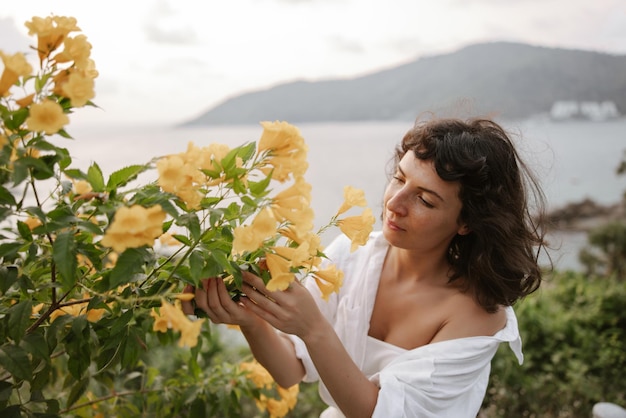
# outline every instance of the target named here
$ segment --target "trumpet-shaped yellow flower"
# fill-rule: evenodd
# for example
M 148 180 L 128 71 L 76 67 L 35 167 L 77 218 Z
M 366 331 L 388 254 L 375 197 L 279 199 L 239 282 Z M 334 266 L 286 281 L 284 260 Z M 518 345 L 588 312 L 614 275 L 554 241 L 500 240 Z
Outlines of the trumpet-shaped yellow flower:
M 50 315 L 50 320 L 51 322 L 55 320 L 60 316 L 69 315 L 76 317 L 82 315 L 86 315 L 87 320 L 90 322 L 96 322 L 100 320 L 106 311 L 107 310 L 103 308 L 95 309 L 87 309 L 88 302 L 78 302 L 73 304 L 65 306 L 54 311 Z M 76 299 L 73 299 L 68 302 L 74 301 Z
M 38 36 L 38 42 L 37 51 L 41 62 L 60 46 L 69 33 L 76 31 L 80 31 L 80 28 L 76 25 L 77 21 L 74 17 L 54 16 L 49 16 L 45 18 L 37 17 L 33 17 L 31 21 L 24 23 L 29 30 L 28 34 Z
M 343 279 L 344 275 L 342 271 L 337 269 L 335 265 L 329 265 L 326 269 L 313 272 L 313 276 L 316 282 L 322 293 L 323 300 L 328 300 L 330 294 L 334 292 L 338 292 L 341 287 L 343 283 Z
M 33 104 L 30 109 L 30 115 L 25 122 L 28 129 L 34 132 L 44 132 L 49 135 L 55 134 L 56 133 L 69 123 L 69 118 L 63 111 L 62 107 L 57 103 L 51 100 L 44 100 L 43 102 Z
M 107 230 L 101 241 L 102 245 L 112 248 L 119 254 L 128 248 L 133 248 L 140 247 L 144 245 L 152 246 L 154 242 L 162 233 L 162 225 L 166 215 L 159 204 L 149 208 L 136 205 L 129 207 L 121 207 L 115 214 L 113 221 Z
M 275 121 L 275 122 L 264 121 L 260 123 L 263 128 L 263 132 L 258 144 L 258 148 L 259 152 L 265 151 L 269 151 L 274 155 L 284 156 L 295 150 L 307 150 L 306 144 L 297 127 L 286 122 Z
M 16 104 L 21 108 L 25 108 L 29 106 L 33 103 L 35 95 L 35 93 L 33 93 L 26 96 L 21 99 L 16 99 Z
M 247 251 L 254 251 L 261 247 L 264 241 L 268 238 L 275 235 L 277 231 L 277 222 L 273 215 L 272 211 L 266 207 L 261 210 L 256 216 L 250 225 L 244 225 L 236 227 L 233 232 L 234 240 L 233 238 L 232 255 L 240 255 Z
M 298 129 L 296 127 L 285 122 L 266 122 L 260 122 L 264 130 L 257 147 L 259 153 L 268 152 L 270 156 L 266 162 L 273 167 L 272 179 L 282 182 L 286 181 L 292 175 L 296 177 L 303 175 L 306 171 L 308 166 L 306 159 L 308 148 Z M 272 168 L 267 167 L 263 167 L 262 171 L 267 175 Z
M 31 231 L 42 224 L 41 220 L 39 218 L 32 216 L 31 216 L 25 220 L 24 221 L 24 222 L 28 227 Z
M 277 246 L 270 248 L 273 252 L 290 261 L 290 267 L 296 267 L 303 266 L 311 257 L 309 250 L 309 242 L 305 242 L 300 245 L 296 247 Z
M 40 303 L 31 307 L 31 317 L 38 315 L 44 306 L 44 303 Z
M 266 286 L 269 291 L 281 291 L 287 289 L 290 284 L 295 280 L 295 274 L 290 270 L 291 266 L 290 261 L 277 254 L 267 253 L 266 258 L 267 265 L 270 272 L 271 279 L 268 282 Z
M 295 180 L 294 184 L 282 191 L 276 194 L 272 200 L 273 202 L 273 206 L 291 210 L 302 210 L 309 206 L 311 202 L 311 186 L 302 176 L 298 176 Z
M 69 76 L 67 82 L 63 83 L 61 87 L 62 93 L 64 96 L 69 98 L 73 107 L 82 107 L 90 100 L 95 97 L 94 86 L 94 80 L 91 78 L 79 72 L 72 72 Z
M 180 300 L 176 300 L 174 306 L 163 299 L 158 313 L 154 308 L 150 314 L 155 320 L 153 327 L 153 331 L 166 332 L 169 328 L 181 333 L 178 345 L 181 347 L 193 347 L 197 345 L 197 341 L 201 330 L 203 320 L 191 321 L 183 312 L 181 307 Z
M 72 181 L 73 185 L 73 192 L 78 195 L 87 194 L 85 193 L 90 193 L 93 189 L 90 183 L 84 180 L 79 180 L 77 181 Z
M 273 398 L 263 394 L 257 399 L 256 403 L 259 410 L 263 412 L 267 410 L 271 418 L 281 418 L 287 415 L 288 412 L 294 408 L 297 402 L 297 398 L 299 391 L 299 385 L 295 385 L 287 389 L 283 388 L 276 384 L 268 371 L 260 364 L 254 360 L 249 362 L 242 362 L 239 366 L 240 371 L 244 372 L 249 380 L 259 389 L 270 390 L 275 386 L 278 398 Z
M 192 160 L 191 162 L 186 159 L 186 154 L 171 155 L 160 159 L 156 165 L 159 173 L 158 184 L 164 191 L 176 194 L 179 197 L 186 203 L 189 208 L 194 209 L 198 208 L 202 198 L 202 195 L 199 189 L 201 184 L 205 182 L 205 177 L 199 170 L 197 165 Z
M 248 362 L 244 362 L 240 363 L 239 368 L 242 371 L 246 373 L 247 378 L 253 382 L 257 388 L 262 389 L 268 389 L 274 384 L 274 380 L 270 374 L 261 364 L 256 361 L 252 361 Z
M 0 50 L 0 57 L 3 61 L 4 67 L 3 73 L 0 77 L 0 98 L 6 95 L 11 87 L 18 81 L 19 77 L 30 75 L 33 70 L 31 65 L 27 61 L 23 54 L 18 52 L 18 53 L 11 55 L 6 54 Z
M 360 216 L 354 216 L 345 218 L 337 221 L 339 228 L 351 241 L 351 252 L 355 251 L 357 247 L 365 244 L 366 243 L 375 223 L 375 219 L 370 208 L 366 208 Z
M 89 60 L 91 52 L 92 46 L 87 40 L 86 35 L 78 35 L 75 37 L 69 37 L 65 38 L 63 43 L 64 45 L 63 51 L 54 56 L 54 60 L 58 63 L 63 63 L 73 61 L 75 66 L 80 69 L 85 69 L 90 65 Z
M 364 191 L 360 189 L 357 189 L 351 186 L 345 186 L 344 189 L 344 201 L 338 211 L 336 215 L 337 216 L 347 211 L 353 207 L 356 206 L 364 207 L 367 206 L 367 200 L 366 202 Z

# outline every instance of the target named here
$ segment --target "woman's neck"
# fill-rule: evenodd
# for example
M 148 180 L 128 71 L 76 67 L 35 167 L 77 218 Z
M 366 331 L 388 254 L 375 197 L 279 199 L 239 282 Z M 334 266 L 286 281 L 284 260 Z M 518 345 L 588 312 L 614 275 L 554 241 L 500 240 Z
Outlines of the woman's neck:
M 417 254 L 408 250 L 396 247 L 389 247 L 385 261 L 385 269 L 389 275 L 388 277 L 392 277 L 399 281 L 426 282 L 443 285 L 448 283 L 450 267 L 445 255 L 439 254 L 438 255 L 421 253 Z

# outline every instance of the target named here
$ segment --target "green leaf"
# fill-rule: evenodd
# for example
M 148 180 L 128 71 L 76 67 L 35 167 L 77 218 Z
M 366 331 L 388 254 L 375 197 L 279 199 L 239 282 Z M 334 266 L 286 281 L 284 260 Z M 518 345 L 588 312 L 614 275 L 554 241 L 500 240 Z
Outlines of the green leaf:
M 87 180 L 88 178 L 87 174 L 82 171 L 78 169 L 67 169 L 69 170 L 64 170 L 64 174 L 68 177 L 79 180 Z
M 149 166 L 143 165 L 131 165 L 116 171 L 111 174 L 107 183 L 106 188 L 107 191 L 111 191 L 121 186 L 125 185 L 129 182 L 135 180 L 139 174 L 147 170 Z
M 15 198 L 11 192 L 4 187 L 0 185 L 0 204 L 4 204 L 11 205 L 11 206 L 16 205 L 16 203 Z
M 50 354 L 49 350 L 48 345 L 43 335 L 34 332 L 26 335 L 23 337 L 21 345 L 35 358 L 39 358 L 44 360 L 48 362 L 50 361 Z
M 255 154 L 256 152 L 256 143 L 254 142 L 250 142 L 250 143 L 243 145 L 239 147 L 238 156 L 242 159 L 244 163 L 251 159 Z
M 23 222 L 18 220 L 17 223 L 17 228 L 20 236 L 27 242 L 31 242 L 33 238 L 32 233 L 30 229 L 27 224 Z
M 32 312 L 32 303 L 30 299 L 28 299 L 14 305 L 8 310 L 9 314 L 9 334 L 16 342 L 20 341 L 29 325 Z
M 7 401 L 10 397 L 12 390 L 13 386 L 12 384 L 5 381 L 0 381 L 0 402 L 2 402 Z
M 143 350 L 142 343 L 141 337 L 135 328 L 128 327 L 129 334 L 122 344 L 123 349 L 122 354 L 121 362 L 121 366 L 125 368 L 135 366 L 140 354 Z
M 74 234 L 72 231 L 63 231 L 57 235 L 52 247 L 53 251 L 53 259 L 56 264 L 57 271 L 60 275 L 60 280 L 64 287 L 64 288 L 68 289 L 74 285 L 76 281 L 77 257 L 76 244 Z
M 260 181 L 256 182 L 250 181 L 248 186 L 250 191 L 254 197 L 262 197 L 269 193 L 267 189 L 271 181 L 271 176 L 268 176 Z
M 6 243 L 0 244 L 0 257 L 10 258 L 16 254 L 22 246 L 24 244 L 21 242 L 10 242 Z
M 0 292 L 4 294 L 17 280 L 18 274 L 18 268 L 15 266 L 10 266 L 12 265 L 6 266 L 2 265 L 0 268 Z
M 192 279 L 196 284 L 202 277 L 205 262 L 202 255 L 199 251 L 195 251 L 190 254 L 189 259 L 189 266 Z
M 195 241 L 199 241 L 201 234 L 201 228 L 200 223 L 198 217 L 195 213 L 190 213 L 182 215 L 177 222 L 180 226 L 184 226 L 189 230 L 191 238 Z
M 131 281 L 134 275 L 142 271 L 144 264 L 148 256 L 146 249 L 136 248 L 129 248 L 122 253 L 119 257 L 114 268 L 112 269 L 110 277 L 110 286 L 113 288 Z
M 0 347 L 0 365 L 15 377 L 20 380 L 30 380 L 32 377 L 32 371 L 30 362 L 26 351 L 20 347 L 8 344 Z
M 88 387 L 90 379 L 87 377 L 78 381 L 72 388 L 68 397 L 66 407 L 69 407 L 78 401 L 83 394 L 84 394 Z
M 101 170 L 97 163 L 94 162 L 89 168 L 87 174 L 87 180 L 90 184 L 95 192 L 101 192 L 105 191 L 105 187 L 104 178 Z

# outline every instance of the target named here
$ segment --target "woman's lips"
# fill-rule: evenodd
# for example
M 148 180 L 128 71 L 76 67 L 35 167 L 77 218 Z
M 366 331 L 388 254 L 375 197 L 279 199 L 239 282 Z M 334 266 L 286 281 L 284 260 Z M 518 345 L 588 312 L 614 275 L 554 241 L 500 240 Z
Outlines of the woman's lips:
M 400 227 L 395 223 L 392 221 L 388 219 L 387 218 L 386 223 L 389 229 L 396 231 L 404 231 L 404 229 Z

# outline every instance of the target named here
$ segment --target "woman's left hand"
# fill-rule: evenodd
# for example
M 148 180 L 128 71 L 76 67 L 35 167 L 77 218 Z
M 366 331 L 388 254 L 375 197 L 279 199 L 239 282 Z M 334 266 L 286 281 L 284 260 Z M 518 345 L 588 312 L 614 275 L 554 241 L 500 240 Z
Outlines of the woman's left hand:
M 259 276 L 243 271 L 243 291 L 246 295 L 239 300 L 244 306 L 269 323 L 275 328 L 286 333 L 296 335 L 303 338 L 323 321 L 323 317 L 308 289 L 296 280 L 286 289 L 282 291 L 269 291 Z

